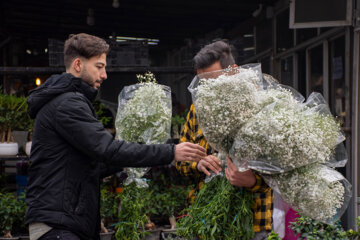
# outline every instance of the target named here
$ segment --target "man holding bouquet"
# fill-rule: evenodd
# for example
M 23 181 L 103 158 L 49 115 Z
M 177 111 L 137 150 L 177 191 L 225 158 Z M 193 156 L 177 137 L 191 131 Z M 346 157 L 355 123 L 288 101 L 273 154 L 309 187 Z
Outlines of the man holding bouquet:
M 266 239 L 270 232 L 272 227 L 273 193 L 271 188 L 266 185 L 262 178 L 251 170 L 240 172 L 230 158 L 227 158 L 227 167 L 225 170 L 226 177 L 233 186 L 242 187 L 254 194 L 254 204 L 252 208 L 254 214 L 253 219 L 254 240 Z M 180 137 L 180 142 L 189 142 L 198 144 L 207 149 L 207 156 L 197 162 L 193 161 L 177 162 L 176 167 L 180 173 L 191 178 L 194 184 L 196 184 L 196 188 L 191 191 L 189 195 L 192 203 L 194 200 L 194 192 L 201 189 L 206 175 L 210 176 L 210 170 L 216 173 L 222 171 L 220 159 L 214 156 L 215 150 L 209 144 L 200 128 L 194 105 L 192 104 L 189 111 L 185 125 Z M 204 47 L 198 52 L 194 58 L 194 67 L 198 75 L 199 74 L 221 70 L 230 67 L 237 67 L 231 53 L 231 49 L 229 45 L 223 41 L 218 41 Z

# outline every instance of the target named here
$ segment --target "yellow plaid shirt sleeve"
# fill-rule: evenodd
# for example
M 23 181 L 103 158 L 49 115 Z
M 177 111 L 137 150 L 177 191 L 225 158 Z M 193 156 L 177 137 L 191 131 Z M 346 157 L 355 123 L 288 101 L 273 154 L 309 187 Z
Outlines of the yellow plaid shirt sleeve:
M 273 199 L 273 193 L 271 188 L 267 186 L 263 179 L 259 175 L 255 173 L 256 183 L 252 188 L 247 188 L 247 190 L 253 193 L 254 199 L 253 211 L 254 213 L 254 232 L 267 231 L 271 231 L 272 223 Z M 183 130 L 180 136 L 180 142 L 189 142 L 198 144 L 207 149 L 208 155 L 213 154 L 213 150 L 205 138 L 199 126 L 194 105 L 191 105 Z M 192 179 L 196 185 L 195 189 L 191 190 L 189 194 L 190 202 L 193 202 L 194 198 L 194 192 L 201 189 L 205 175 L 197 170 L 197 162 L 186 161 L 184 162 L 176 162 L 176 168 L 181 174 Z
M 213 151 L 211 147 L 206 140 L 203 134 L 201 129 L 199 128 L 198 119 L 197 121 L 194 105 L 191 105 L 184 127 L 180 135 L 180 142 L 189 142 L 193 143 L 198 144 L 206 149 L 209 156 Z M 197 170 L 197 162 L 189 161 L 183 161 L 181 162 L 176 162 L 176 167 L 179 172 L 183 175 L 189 177 L 203 178 L 206 176 Z

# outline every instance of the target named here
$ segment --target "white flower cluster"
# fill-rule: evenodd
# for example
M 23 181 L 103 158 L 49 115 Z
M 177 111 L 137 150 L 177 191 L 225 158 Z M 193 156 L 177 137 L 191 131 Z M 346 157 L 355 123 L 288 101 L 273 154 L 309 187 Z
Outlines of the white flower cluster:
M 116 120 L 117 138 L 130 142 L 139 142 L 149 144 L 164 143 L 170 136 L 171 112 L 171 101 L 165 92 L 163 86 L 152 82 L 144 83 L 138 84 L 138 88 L 133 93 L 133 97 L 123 106 L 122 110 L 118 111 Z
M 318 106 L 310 108 L 304 104 L 297 101 L 289 90 L 282 88 L 258 91 L 264 101 L 264 107 L 260 112 L 256 114 L 240 129 L 235 138 L 235 142 L 231 150 L 231 154 L 233 158 L 239 165 L 243 165 L 242 161 L 247 158 L 251 167 L 251 161 L 265 163 L 252 166 L 253 169 L 270 174 L 269 168 L 273 167 L 277 172 L 287 171 L 316 162 L 321 163 L 326 163 L 333 154 L 339 137 L 340 128 L 331 115 L 320 112 Z M 328 106 L 319 106 L 325 108 Z
M 230 149 L 236 132 L 251 116 L 257 112 L 259 107 L 256 101 L 256 93 L 259 87 L 258 86 L 259 78 L 255 71 L 248 69 L 241 69 L 237 73 L 228 75 L 224 73 L 216 78 L 204 79 L 200 79 L 200 84 L 197 88 L 196 101 L 194 103 L 200 126 L 203 131 L 206 138 L 216 149 L 228 152 Z
M 142 75 L 143 74 L 137 74 L 136 76 L 139 82 L 142 83 L 150 83 L 148 82 L 156 83 L 156 79 L 154 74 L 150 72 L 146 72 L 146 73 Z
M 276 190 L 281 194 L 282 198 L 301 214 L 325 223 L 333 223 L 338 218 L 345 203 L 345 196 L 350 194 L 344 190 L 349 184 L 343 176 L 334 170 L 319 164 L 314 164 L 286 173 L 266 176 L 264 177 L 269 186 Z

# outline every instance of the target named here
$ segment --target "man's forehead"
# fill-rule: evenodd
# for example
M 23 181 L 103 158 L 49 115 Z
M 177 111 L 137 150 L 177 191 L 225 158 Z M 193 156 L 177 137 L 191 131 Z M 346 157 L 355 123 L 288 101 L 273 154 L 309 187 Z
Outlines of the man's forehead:
M 100 54 L 102 55 L 92 57 L 93 62 L 96 64 L 106 65 L 106 54 Z

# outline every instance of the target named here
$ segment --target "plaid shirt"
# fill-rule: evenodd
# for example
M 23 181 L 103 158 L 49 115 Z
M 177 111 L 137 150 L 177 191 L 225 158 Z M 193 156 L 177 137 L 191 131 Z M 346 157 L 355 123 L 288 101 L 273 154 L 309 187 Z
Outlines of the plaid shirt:
M 252 207 L 254 214 L 254 232 L 267 231 L 271 231 L 272 223 L 273 197 L 272 189 L 268 187 L 261 177 L 255 173 L 256 183 L 252 188 L 246 188 L 253 193 L 254 199 L 254 204 Z M 194 105 L 192 105 L 187 116 L 187 120 L 181 133 L 180 142 L 189 142 L 196 143 L 207 149 L 207 154 L 209 155 L 215 153 L 205 138 L 202 131 L 199 127 Z M 194 185 L 195 183 L 197 187 L 189 193 L 190 202 L 193 202 L 195 197 L 193 192 L 200 190 L 202 187 L 205 175 L 197 170 L 197 162 L 188 161 L 184 162 L 176 162 L 176 169 L 183 175 L 189 177 Z

